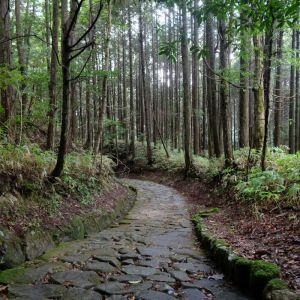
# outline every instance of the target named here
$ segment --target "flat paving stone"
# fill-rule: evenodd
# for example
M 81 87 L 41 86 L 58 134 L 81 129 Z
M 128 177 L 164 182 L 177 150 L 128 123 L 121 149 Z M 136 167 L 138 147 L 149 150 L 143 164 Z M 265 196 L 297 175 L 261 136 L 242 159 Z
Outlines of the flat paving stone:
M 139 266 L 129 265 L 128 266 L 124 266 L 121 270 L 127 274 L 132 275 L 139 275 L 145 277 L 159 273 L 159 270 L 155 269 L 155 268 Z
M 189 288 L 191 289 L 186 289 L 184 290 L 182 295 L 185 300 L 203 300 L 207 299 L 206 295 L 201 291 L 199 289 L 193 288 Z
M 83 270 L 88 270 L 103 273 L 112 273 L 118 270 L 117 269 L 117 268 L 106 262 L 91 261 L 93 262 L 88 262 L 83 268 L 85 269 Z
M 107 282 L 96 286 L 94 289 L 96 291 L 110 295 L 118 295 L 127 294 L 128 292 L 128 290 L 126 290 L 126 284 L 115 281 L 110 281 L 112 282 Z
M 51 275 L 51 281 L 58 284 L 66 285 L 75 286 L 87 289 L 92 287 L 100 283 L 100 278 L 97 274 L 96 272 L 92 271 L 70 270 L 72 271 L 60 272 Z
M 161 274 L 159 275 L 152 275 L 147 277 L 147 280 L 162 282 L 174 283 L 175 281 L 175 279 L 168 274 Z
M 177 280 L 181 282 L 183 281 L 187 281 L 191 280 L 187 274 L 185 272 L 181 271 L 170 271 L 169 273 Z
M 141 292 L 138 296 L 139 299 L 146 300 L 172 300 L 176 299 L 176 298 L 172 296 L 162 292 L 156 291 L 154 291 L 150 290 L 152 291 L 147 291 Z
M 20 298 L 28 299 L 26 298 L 34 299 L 61 298 L 62 298 L 64 294 L 67 290 L 64 286 L 60 285 L 48 284 L 41 284 L 37 285 L 10 285 L 8 289 L 9 295 Z
M 127 275 L 121 274 L 123 275 L 116 275 L 111 277 L 111 279 L 116 281 L 124 283 L 125 282 L 129 283 L 130 282 L 140 282 L 144 279 L 141 276 L 137 275 Z
M 80 288 L 72 287 L 68 289 L 66 293 L 64 293 L 62 299 L 65 300 L 102 300 L 103 298 L 103 296 L 95 291 L 82 289 Z
M 115 267 L 119 268 L 121 265 L 120 261 L 117 258 L 109 256 L 94 256 L 95 259 L 101 262 L 106 262 L 110 264 Z

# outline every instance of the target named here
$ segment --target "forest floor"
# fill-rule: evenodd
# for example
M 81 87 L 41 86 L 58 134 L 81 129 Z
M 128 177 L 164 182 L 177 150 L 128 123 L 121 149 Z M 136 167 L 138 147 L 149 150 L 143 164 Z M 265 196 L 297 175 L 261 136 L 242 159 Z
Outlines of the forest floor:
M 206 225 L 214 235 L 229 242 L 238 254 L 242 255 L 251 259 L 264 259 L 276 263 L 281 267 L 282 273 L 282 277 L 288 281 L 291 288 L 300 291 L 300 235 L 299 212 L 292 209 L 281 210 L 275 209 L 258 209 L 254 211 L 242 204 L 236 201 L 229 192 L 219 195 L 215 193 L 216 186 L 194 179 L 186 180 L 179 176 L 171 175 L 165 172 L 155 171 L 156 172 L 147 171 L 137 175 L 130 175 L 130 177 L 146 180 L 150 180 L 159 183 L 165 184 L 174 188 L 186 197 L 190 205 L 190 210 L 191 216 L 204 207 L 216 207 L 220 208 L 219 213 L 213 215 L 205 220 Z

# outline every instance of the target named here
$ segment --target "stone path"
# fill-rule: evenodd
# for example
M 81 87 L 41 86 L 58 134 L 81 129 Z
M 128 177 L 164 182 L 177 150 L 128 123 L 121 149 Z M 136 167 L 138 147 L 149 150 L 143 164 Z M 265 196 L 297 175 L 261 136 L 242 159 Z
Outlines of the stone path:
M 73 242 L 66 249 L 62 249 L 50 262 L 37 264 L 27 270 L 23 276 L 22 284 L 11 284 L 8 289 L 12 299 L 61 299 L 68 300 L 85 299 L 89 300 L 98 299 L 123 300 L 127 299 L 164 300 L 180 299 L 193 300 L 207 299 L 238 300 L 249 299 L 241 294 L 238 290 L 226 284 L 222 275 L 213 268 L 211 263 L 197 247 L 183 197 L 170 188 L 152 182 L 133 180 L 128 182 L 138 189 L 138 201 L 125 220 L 114 227 L 93 235 L 82 241 Z

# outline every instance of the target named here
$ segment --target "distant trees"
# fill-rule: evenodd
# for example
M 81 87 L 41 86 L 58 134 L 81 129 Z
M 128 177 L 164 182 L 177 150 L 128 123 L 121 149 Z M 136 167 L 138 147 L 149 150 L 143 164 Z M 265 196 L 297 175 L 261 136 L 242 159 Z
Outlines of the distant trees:
M 83 148 L 96 154 L 110 148 L 113 142 L 118 158 L 120 140 L 124 140 L 125 152 L 131 160 L 136 156 L 136 141 L 146 144 L 146 158 L 149 164 L 153 163 L 153 148 L 163 146 L 168 160 L 168 149 L 184 152 L 186 174 L 191 174 L 194 159 L 193 155 L 222 156 L 227 167 L 234 166 L 234 149 L 249 147 L 260 154 L 262 170 L 266 168 L 267 146 L 288 146 L 292 154 L 300 149 L 299 44 L 299 15 L 297 0 L 271 2 L 267 1 L 194 1 L 172 0 L 148 1 L 78 1 L 72 0 L 23 2 L 19 0 L 11 2 L 5 0 L 0 3 L 0 84 L 1 88 L 0 127 L 0 139 L 11 131 L 9 142 L 23 141 L 15 137 L 24 135 L 23 129 L 29 126 L 36 128 L 44 137 L 45 148 L 56 151 L 59 157 L 51 176 L 56 177 L 62 174 L 66 154 L 73 149 Z

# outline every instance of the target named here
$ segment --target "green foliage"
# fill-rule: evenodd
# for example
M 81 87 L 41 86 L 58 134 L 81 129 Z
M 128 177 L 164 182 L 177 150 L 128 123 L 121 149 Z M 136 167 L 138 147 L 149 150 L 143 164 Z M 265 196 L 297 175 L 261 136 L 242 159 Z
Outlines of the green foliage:
M 236 178 L 236 185 L 235 187 L 239 197 L 244 200 L 250 202 L 259 202 L 263 203 L 275 201 L 276 202 L 296 202 L 300 195 L 300 153 L 294 155 L 286 153 L 283 149 L 277 148 L 273 148 L 268 152 L 267 163 L 268 166 L 267 170 L 263 171 L 256 165 L 250 169 L 247 177 L 244 176 L 244 172 L 239 172 L 235 174 Z M 222 180 L 228 181 L 228 177 Z
M 18 87 L 19 83 L 23 80 L 23 76 L 21 74 L 19 70 L 13 69 L 15 70 L 11 70 L 6 66 L 0 66 L 0 89 L 5 89 L 9 86 Z
M 175 63 L 177 59 L 177 52 L 178 42 L 176 39 L 175 41 L 163 43 L 164 44 L 160 45 L 159 51 L 159 55 L 165 55 L 167 58 Z
M 289 289 L 287 282 L 284 281 L 278 278 L 277 278 L 270 280 L 267 285 L 267 289 L 270 290 L 285 290 Z

